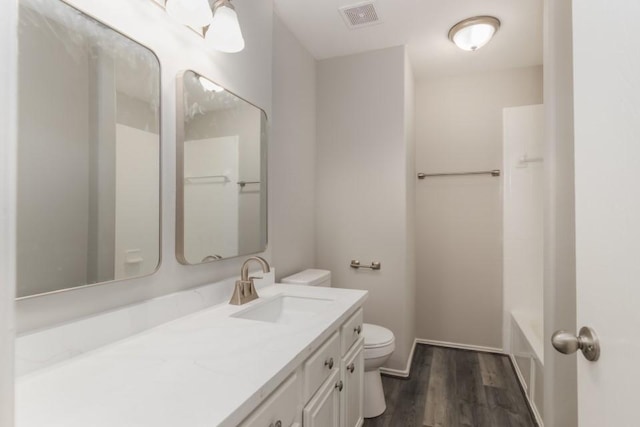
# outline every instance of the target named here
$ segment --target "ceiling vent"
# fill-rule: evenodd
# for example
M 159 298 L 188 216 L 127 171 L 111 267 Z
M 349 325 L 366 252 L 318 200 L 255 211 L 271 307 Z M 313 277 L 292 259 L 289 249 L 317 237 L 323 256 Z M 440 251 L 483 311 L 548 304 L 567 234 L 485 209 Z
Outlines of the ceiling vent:
M 339 8 L 339 10 L 348 28 L 352 29 L 356 29 L 372 25 L 379 24 L 381 21 L 380 16 L 375 7 L 375 1 L 368 1 L 352 5 L 350 5 Z

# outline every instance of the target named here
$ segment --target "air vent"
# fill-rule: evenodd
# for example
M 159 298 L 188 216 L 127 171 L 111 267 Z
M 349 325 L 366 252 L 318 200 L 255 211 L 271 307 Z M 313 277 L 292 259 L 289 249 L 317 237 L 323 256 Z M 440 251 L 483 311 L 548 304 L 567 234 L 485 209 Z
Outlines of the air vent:
M 338 8 L 343 17 L 348 28 L 355 29 L 380 23 L 381 20 L 377 10 L 376 10 L 374 1 L 365 2 Z

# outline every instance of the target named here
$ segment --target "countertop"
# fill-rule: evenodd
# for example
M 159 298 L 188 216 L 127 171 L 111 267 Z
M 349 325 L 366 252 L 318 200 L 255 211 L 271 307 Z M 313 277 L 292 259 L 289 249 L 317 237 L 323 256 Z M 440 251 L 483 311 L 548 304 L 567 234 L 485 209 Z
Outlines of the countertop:
M 16 386 L 16 426 L 112 427 L 137 426 L 236 426 L 329 337 L 332 332 L 362 305 L 367 295 L 367 291 L 276 284 L 260 290 L 260 299 L 241 306 L 221 304 L 162 325 L 61 363 L 18 378 Z M 283 293 L 287 295 L 335 300 L 326 310 L 297 324 L 288 325 L 234 318 L 230 315 Z

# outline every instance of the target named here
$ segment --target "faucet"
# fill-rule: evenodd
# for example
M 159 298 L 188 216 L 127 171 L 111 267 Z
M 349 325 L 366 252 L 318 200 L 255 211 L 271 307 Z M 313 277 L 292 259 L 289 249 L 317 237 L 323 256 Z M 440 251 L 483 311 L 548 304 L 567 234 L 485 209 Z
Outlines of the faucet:
M 255 256 L 247 259 L 243 264 L 241 270 L 241 276 L 240 280 L 236 281 L 234 292 L 230 301 L 229 304 L 236 305 L 242 305 L 258 298 L 259 297 L 255 288 L 254 279 L 262 277 L 249 277 L 249 265 L 251 261 L 256 261 L 261 265 L 263 273 L 267 273 L 270 272 L 270 267 L 267 261 L 261 257 Z

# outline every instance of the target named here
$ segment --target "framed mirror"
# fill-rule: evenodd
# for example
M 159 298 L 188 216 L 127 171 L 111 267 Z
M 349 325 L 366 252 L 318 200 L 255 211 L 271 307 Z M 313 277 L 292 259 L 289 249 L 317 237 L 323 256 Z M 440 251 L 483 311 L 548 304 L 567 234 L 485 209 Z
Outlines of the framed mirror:
M 179 74 L 177 81 L 177 223 L 176 252 L 179 262 L 190 265 L 261 252 L 266 249 L 267 241 L 267 148 L 266 115 L 264 111 L 193 71 L 186 71 Z
M 140 44 L 59 0 L 19 0 L 19 72 L 17 224 L 17 297 L 25 297 L 89 285 L 147 275 L 156 271 L 160 261 L 160 64 L 153 52 Z

